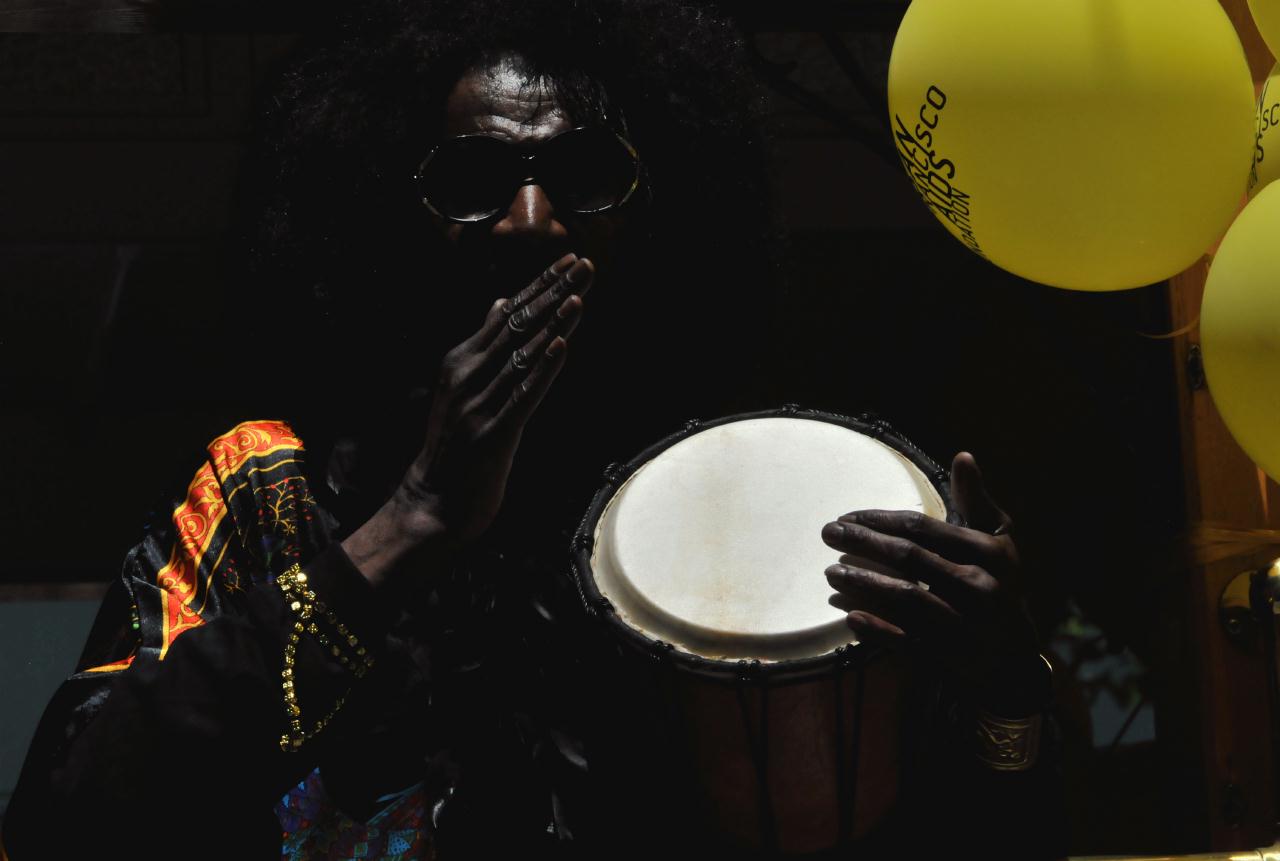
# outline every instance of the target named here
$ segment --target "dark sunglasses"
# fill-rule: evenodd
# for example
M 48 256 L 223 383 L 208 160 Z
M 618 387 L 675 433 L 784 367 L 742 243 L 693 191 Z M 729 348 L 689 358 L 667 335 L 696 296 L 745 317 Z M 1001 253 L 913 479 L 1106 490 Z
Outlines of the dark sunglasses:
M 575 127 L 534 145 L 518 145 L 481 134 L 460 135 L 440 142 L 424 159 L 413 177 L 423 204 L 439 216 L 454 223 L 481 222 L 508 209 L 516 188 L 535 183 L 542 187 L 554 205 L 577 213 L 598 213 L 623 205 L 640 184 L 641 163 L 634 147 L 618 134 L 602 126 Z

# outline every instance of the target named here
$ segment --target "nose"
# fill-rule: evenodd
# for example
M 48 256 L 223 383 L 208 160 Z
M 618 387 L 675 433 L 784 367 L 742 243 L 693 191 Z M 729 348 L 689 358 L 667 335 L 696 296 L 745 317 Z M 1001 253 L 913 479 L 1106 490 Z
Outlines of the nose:
M 530 183 L 523 185 L 516 191 L 506 212 L 492 227 L 493 236 L 508 236 L 512 238 L 535 242 L 542 240 L 561 240 L 568 236 L 566 227 L 557 219 L 554 206 L 540 185 Z

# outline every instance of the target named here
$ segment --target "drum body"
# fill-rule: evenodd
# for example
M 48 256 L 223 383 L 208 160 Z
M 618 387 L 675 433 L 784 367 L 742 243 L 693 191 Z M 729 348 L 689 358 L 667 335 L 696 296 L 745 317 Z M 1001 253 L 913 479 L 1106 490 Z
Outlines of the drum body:
M 604 769 L 660 770 L 713 842 L 748 850 L 811 853 L 853 843 L 873 831 L 897 801 L 910 734 L 913 673 L 907 660 L 857 643 L 841 611 L 830 605 L 824 569 L 840 557 L 820 539 L 823 525 L 848 511 L 864 508 L 911 509 L 946 520 L 950 512 L 945 472 L 881 421 L 786 409 L 688 425 L 626 464 L 607 471 L 608 485 L 596 494 L 575 539 L 575 575 L 585 605 L 611 647 L 596 669 L 616 682 L 601 686 L 600 732 L 631 738 L 632 761 L 601 764 Z

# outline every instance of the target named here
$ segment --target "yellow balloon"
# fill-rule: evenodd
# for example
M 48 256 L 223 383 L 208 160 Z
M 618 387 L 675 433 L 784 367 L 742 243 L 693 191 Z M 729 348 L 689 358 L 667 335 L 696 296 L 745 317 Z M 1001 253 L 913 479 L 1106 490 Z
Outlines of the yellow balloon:
M 1240 213 L 1225 237 L 1212 264 L 1205 287 L 1200 320 L 1201 342 L 1205 372 L 1214 402 L 1238 444 L 1273 478 L 1280 479 L 1280 241 L 1280 182 L 1264 188 Z
M 1248 0 L 1254 21 L 1261 35 L 1274 56 L 1280 57 L 1280 0 Z
M 1229 19 L 1214 0 L 916 0 L 908 8 L 895 42 L 889 69 L 889 118 L 899 155 L 917 190 L 946 228 L 969 248 L 1015 274 L 1053 286 L 1096 291 L 1132 288 L 1170 277 L 1194 263 L 1227 228 L 1245 191 L 1254 139 L 1255 93 L 1242 47 Z
M 1255 122 L 1256 142 L 1253 159 L 1253 164 L 1248 183 L 1248 196 L 1251 198 L 1280 175 L 1280 65 L 1276 65 L 1262 85 Z

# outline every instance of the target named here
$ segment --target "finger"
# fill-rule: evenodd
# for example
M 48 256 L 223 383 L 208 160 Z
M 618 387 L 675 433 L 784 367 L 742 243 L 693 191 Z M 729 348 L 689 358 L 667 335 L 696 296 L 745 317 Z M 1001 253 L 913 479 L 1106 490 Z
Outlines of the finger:
M 515 309 L 507 319 L 507 325 L 500 330 L 486 349 L 486 365 L 495 369 L 508 358 L 511 352 L 532 339 L 533 335 L 546 324 L 554 311 L 569 294 L 584 296 L 593 282 L 594 265 L 585 258 L 580 258 L 567 270 L 556 278 L 554 283 L 522 307 Z
M 916 511 L 898 511 L 869 509 L 851 512 L 840 517 L 838 521 L 860 525 L 881 533 L 909 540 L 952 562 L 967 564 L 988 564 L 1004 555 L 1003 544 L 989 533 L 952 524 Z
M 823 542 L 845 554 L 891 568 L 900 578 L 924 582 L 950 605 L 957 606 L 972 599 L 972 593 L 982 589 L 982 579 L 991 577 L 980 567 L 954 563 L 912 541 L 879 532 L 846 520 L 826 524 L 822 532 Z
M 846 622 L 856 635 L 859 642 L 871 645 L 891 647 L 904 647 L 907 643 L 907 635 L 902 629 L 870 613 L 855 610 L 847 614 Z
M 576 294 L 570 294 L 560 305 L 536 338 L 540 343 L 538 349 L 544 349 L 549 345 L 550 339 L 557 335 L 562 336 L 567 340 L 573 333 L 581 320 L 584 305 L 581 297 Z
M 470 406 L 471 409 L 483 409 L 487 407 L 496 413 L 504 406 L 514 387 L 526 378 L 541 353 L 548 348 L 553 338 L 558 336 L 567 340 L 576 328 L 581 319 L 583 307 L 581 297 L 570 295 L 538 334 L 527 343 L 513 350 L 508 360 Z
M 563 273 L 551 287 L 514 312 L 510 322 L 516 324 L 509 327 L 514 332 L 518 333 L 522 329 L 529 331 L 541 326 L 568 295 L 584 296 L 593 283 L 594 265 L 584 257 Z
M 886 565 L 879 564 L 873 560 L 851 554 L 845 553 L 839 557 L 840 564 L 855 567 L 859 567 L 899 579 L 912 579 Z
M 537 363 L 525 379 L 515 386 L 506 405 L 497 417 L 500 422 L 509 424 L 513 427 L 520 428 L 526 423 L 543 399 L 563 367 L 567 353 L 567 341 L 561 336 L 556 336 L 540 355 Z
M 559 277 L 569 270 L 578 259 L 576 254 L 570 252 L 561 257 L 528 286 L 511 299 L 511 312 L 527 304 L 554 284 Z
M 872 571 L 838 563 L 827 568 L 825 573 L 829 583 L 838 592 L 829 600 L 833 605 L 848 611 L 861 610 L 870 612 L 919 638 L 931 640 L 952 636 L 961 627 L 962 619 L 959 613 L 937 595 L 914 582 L 902 580 Z
M 979 468 L 973 455 L 967 452 L 959 452 L 953 460 L 951 474 L 951 491 L 957 510 L 970 528 L 989 533 L 1008 530 L 1012 520 L 991 498 L 987 492 Z
M 491 307 L 481 328 L 464 342 L 463 346 L 474 351 L 482 349 L 493 341 L 502 330 L 512 313 L 548 289 L 577 261 L 576 254 L 570 253 L 561 257 L 545 270 L 527 286 L 514 296 L 497 300 Z
M 914 578 L 905 574 L 888 564 L 883 563 L 873 558 L 843 552 L 838 560 L 841 564 L 873 571 L 889 577 L 916 582 Z

